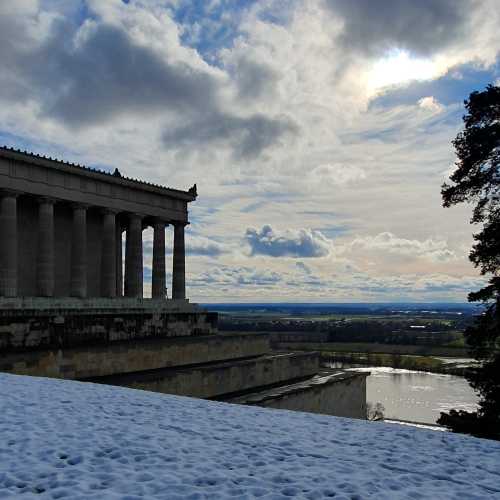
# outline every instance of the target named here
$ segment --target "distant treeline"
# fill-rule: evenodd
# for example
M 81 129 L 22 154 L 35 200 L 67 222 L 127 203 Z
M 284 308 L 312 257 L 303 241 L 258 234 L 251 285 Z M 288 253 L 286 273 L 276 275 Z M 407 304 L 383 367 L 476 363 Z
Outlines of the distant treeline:
M 228 331 L 263 331 L 275 333 L 287 333 L 287 341 L 292 341 L 293 332 L 317 334 L 321 331 L 323 342 L 370 342 L 387 344 L 428 345 L 445 345 L 452 344 L 461 345 L 463 341 L 463 331 L 470 318 L 459 318 L 451 320 L 433 319 L 434 320 L 420 319 L 397 320 L 371 319 L 327 320 L 272 320 L 244 318 L 232 318 L 227 316 L 220 318 L 218 329 Z M 300 335 L 301 339 L 304 342 L 304 335 Z

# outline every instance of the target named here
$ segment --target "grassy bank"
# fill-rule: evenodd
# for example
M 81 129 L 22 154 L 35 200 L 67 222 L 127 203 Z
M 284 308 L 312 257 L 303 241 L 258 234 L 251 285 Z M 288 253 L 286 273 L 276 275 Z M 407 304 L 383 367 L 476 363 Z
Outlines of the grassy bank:
M 470 357 L 467 349 L 462 347 L 446 346 L 412 345 L 383 344 L 377 343 L 357 343 L 337 342 L 333 343 L 329 342 L 320 343 L 308 342 L 280 342 L 275 345 L 276 349 L 293 350 L 310 350 L 341 353 L 360 353 L 383 354 L 392 354 L 422 356 L 464 357 Z

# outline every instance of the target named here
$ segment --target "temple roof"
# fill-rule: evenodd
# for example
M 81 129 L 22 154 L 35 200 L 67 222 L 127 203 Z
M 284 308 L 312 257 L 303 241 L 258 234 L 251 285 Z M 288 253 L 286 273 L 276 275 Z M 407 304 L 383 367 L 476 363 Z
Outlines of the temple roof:
M 54 168 L 60 170 L 77 169 L 81 175 L 102 178 L 104 175 L 108 181 L 154 192 L 185 199 L 189 201 L 194 201 L 197 196 L 197 189 L 195 184 L 187 191 L 180 190 L 131 178 L 125 176 L 116 168 L 113 173 L 102 170 L 49 157 L 35 153 L 16 149 L 5 146 L 0 146 L 0 158 L 4 158 L 12 160 L 20 161 L 41 166 L 48 168 Z

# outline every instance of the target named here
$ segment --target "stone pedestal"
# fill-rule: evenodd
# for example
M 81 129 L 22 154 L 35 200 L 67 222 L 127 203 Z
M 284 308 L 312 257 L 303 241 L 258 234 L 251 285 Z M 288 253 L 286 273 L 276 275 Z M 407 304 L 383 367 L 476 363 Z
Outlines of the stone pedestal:
M 0 296 L 9 297 L 15 297 L 17 294 L 17 256 L 18 252 L 17 231 L 17 194 L 9 192 L 0 192 Z

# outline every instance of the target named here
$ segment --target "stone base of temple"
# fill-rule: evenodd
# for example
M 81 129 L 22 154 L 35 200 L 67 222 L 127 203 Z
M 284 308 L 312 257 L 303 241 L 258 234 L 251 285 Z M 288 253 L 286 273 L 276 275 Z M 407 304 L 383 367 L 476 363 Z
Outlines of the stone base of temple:
M 29 299 L 32 308 L 5 309 L 0 303 L 0 371 L 25 375 L 53 377 L 124 386 L 159 392 L 246 404 L 363 418 L 366 410 L 366 374 L 339 374 L 325 378 L 321 373 L 318 353 L 302 352 L 280 353 L 271 351 L 269 335 L 264 333 L 216 333 L 216 316 L 186 301 L 165 301 L 155 306 L 155 301 L 125 299 L 120 310 L 114 307 L 115 301 L 62 301 L 50 308 L 42 307 L 43 301 Z
M 113 343 L 177 337 L 202 336 L 217 332 L 217 314 L 208 312 L 186 300 L 144 299 L 125 298 L 115 299 L 85 299 L 65 298 L 55 299 L 33 298 L 0 298 L 0 352 L 14 352 L 87 346 L 109 345 Z

